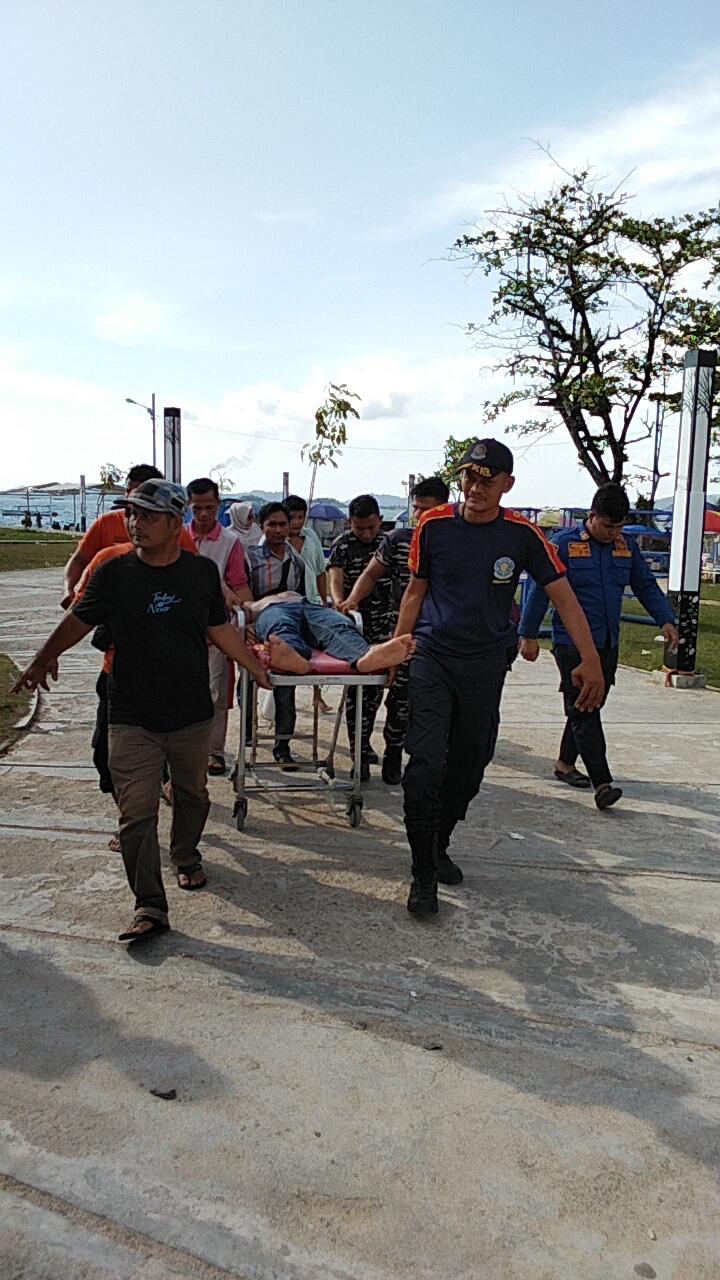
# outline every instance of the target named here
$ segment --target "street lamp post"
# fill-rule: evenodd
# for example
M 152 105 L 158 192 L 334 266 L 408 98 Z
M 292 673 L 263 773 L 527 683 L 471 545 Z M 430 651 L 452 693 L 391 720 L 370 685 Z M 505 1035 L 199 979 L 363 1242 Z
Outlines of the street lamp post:
M 126 402 L 143 408 L 148 412 L 151 417 L 152 423 L 152 463 L 155 468 L 157 466 L 156 455 L 156 426 L 155 403 L 155 393 L 152 393 L 151 402 L 151 407 L 142 404 L 126 396 Z

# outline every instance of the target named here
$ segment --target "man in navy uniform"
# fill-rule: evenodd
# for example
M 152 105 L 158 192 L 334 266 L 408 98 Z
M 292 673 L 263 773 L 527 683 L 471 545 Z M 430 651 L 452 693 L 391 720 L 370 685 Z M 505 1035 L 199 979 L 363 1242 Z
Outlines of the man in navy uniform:
M 624 589 L 628 585 L 658 625 L 666 641 L 677 648 L 678 635 L 667 599 L 658 586 L 633 537 L 622 532 L 629 510 L 628 498 L 620 484 L 609 483 L 596 490 L 588 517 L 582 525 L 562 530 L 551 539 L 568 574 L 568 580 L 585 613 L 602 666 L 607 694 L 615 679 L 618 657 L 619 629 Z M 555 768 L 555 778 L 571 786 L 581 788 L 595 787 L 595 803 L 599 809 L 606 809 L 621 799 L 621 789 L 612 785 L 599 707 L 592 711 L 577 711 L 577 690 L 570 677 L 579 655 L 562 619 L 554 609 L 552 620 L 553 653 L 561 676 L 560 690 L 564 697 L 566 723 Z M 547 592 L 535 581 L 526 594 L 519 628 L 521 656 L 534 662 L 540 652 L 536 638 L 548 605 Z M 578 754 L 586 766 L 587 776 L 575 768 Z
M 417 650 L 410 664 L 410 724 L 405 745 L 410 758 L 403 777 L 406 827 L 412 855 L 413 881 L 407 905 L 412 913 L 438 912 L 437 883 L 458 884 L 464 875 L 447 854 L 451 834 L 479 789 L 485 769 L 493 755 L 499 726 L 499 706 L 508 664 L 508 651 L 517 638 L 510 616 L 519 576 L 525 568 L 541 583 L 561 614 L 579 655 L 572 678 L 580 690 L 576 704 L 580 712 L 600 706 L 605 693 L 601 666 L 585 616 L 568 583 L 564 565 L 541 531 L 523 516 L 500 506 L 500 499 L 513 488 L 513 454 L 501 441 L 486 439 L 472 442 L 460 462 L 462 501 L 433 508 L 422 517 L 414 532 L 408 561 L 412 576 L 400 606 L 396 634 L 413 631 Z

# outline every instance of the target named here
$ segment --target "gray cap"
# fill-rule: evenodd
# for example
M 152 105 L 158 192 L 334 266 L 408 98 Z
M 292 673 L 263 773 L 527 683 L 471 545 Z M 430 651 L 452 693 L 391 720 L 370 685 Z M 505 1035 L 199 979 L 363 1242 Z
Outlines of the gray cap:
M 164 479 L 151 479 L 142 483 L 126 497 L 117 500 L 111 505 L 122 508 L 136 506 L 146 510 L 161 512 L 183 517 L 187 506 L 187 495 L 184 487 Z

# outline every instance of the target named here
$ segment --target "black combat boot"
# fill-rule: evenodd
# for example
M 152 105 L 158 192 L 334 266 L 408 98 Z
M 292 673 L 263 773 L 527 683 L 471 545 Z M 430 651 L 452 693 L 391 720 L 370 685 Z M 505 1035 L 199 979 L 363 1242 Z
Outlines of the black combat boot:
M 451 860 L 447 853 L 449 842 L 457 820 L 442 817 L 438 833 L 435 860 L 437 878 L 440 883 L 448 885 L 455 885 L 463 882 L 463 872 L 459 866 Z
M 386 746 L 382 767 L 382 780 L 388 785 L 395 786 L 400 784 L 402 776 L 402 747 L 394 747 Z
M 437 882 L 434 859 L 436 837 L 434 833 L 416 832 L 408 836 L 412 854 L 412 874 L 413 878 L 407 903 L 407 910 L 414 914 L 434 914 L 438 913 Z

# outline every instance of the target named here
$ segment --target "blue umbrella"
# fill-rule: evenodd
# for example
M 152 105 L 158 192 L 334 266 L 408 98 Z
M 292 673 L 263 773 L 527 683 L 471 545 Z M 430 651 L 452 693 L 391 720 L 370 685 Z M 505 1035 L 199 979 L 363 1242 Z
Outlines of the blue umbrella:
M 318 502 L 313 504 L 309 513 L 311 519 L 336 520 L 346 520 L 346 515 L 339 508 L 329 503 Z

